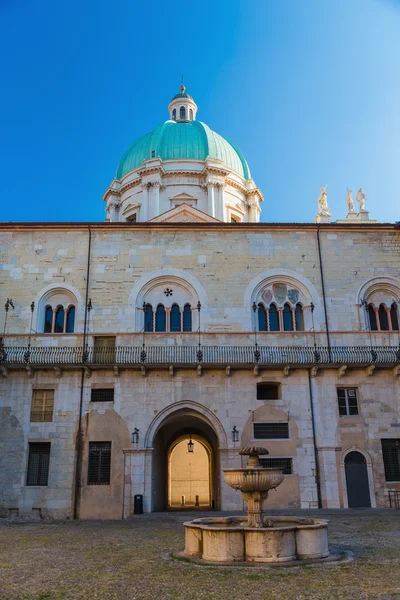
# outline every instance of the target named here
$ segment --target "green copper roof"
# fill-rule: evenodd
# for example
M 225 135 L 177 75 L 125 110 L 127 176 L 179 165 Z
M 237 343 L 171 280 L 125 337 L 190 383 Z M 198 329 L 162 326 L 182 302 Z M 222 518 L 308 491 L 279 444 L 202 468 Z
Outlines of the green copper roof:
M 199 121 L 177 122 L 168 120 L 153 131 L 136 140 L 124 154 L 117 169 L 116 178 L 121 179 L 127 174 L 142 165 L 144 161 L 158 156 L 163 160 L 185 159 L 190 160 L 204 160 L 208 157 L 220 160 L 227 166 L 245 179 L 250 179 L 250 172 L 246 161 L 241 152 L 227 140 L 212 130 L 205 124 Z

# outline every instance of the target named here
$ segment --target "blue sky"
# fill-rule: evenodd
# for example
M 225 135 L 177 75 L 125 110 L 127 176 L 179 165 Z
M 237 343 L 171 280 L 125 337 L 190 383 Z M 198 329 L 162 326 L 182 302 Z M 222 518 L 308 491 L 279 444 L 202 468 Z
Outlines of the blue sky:
M 3 187 L 1 208 L 3 221 L 102 221 L 105 215 L 102 195 L 113 178 L 120 157 L 129 144 L 167 118 L 167 103 L 178 90 L 183 72 L 188 92 L 193 95 L 199 107 L 198 118 L 239 147 L 247 159 L 255 181 L 264 194 L 262 221 L 314 221 L 320 185 L 328 184 L 328 199 L 334 219 L 344 218 L 346 189 L 365 188 L 370 216 L 384 222 L 400 220 L 398 207 L 400 123 L 400 0 L 206 0 L 193 4 L 154 0 L 140 3 L 127 0 L 70 0 L 66 3 L 43 0 L 0 0 L 0 62 L 2 89 L 0 96 L 0 175 Z

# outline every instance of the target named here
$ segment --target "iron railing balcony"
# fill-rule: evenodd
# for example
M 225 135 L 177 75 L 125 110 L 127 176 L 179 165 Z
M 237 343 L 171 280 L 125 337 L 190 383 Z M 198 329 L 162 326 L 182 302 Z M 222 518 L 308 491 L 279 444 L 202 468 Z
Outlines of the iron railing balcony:
M 214 366 L 241 365 L 279 366 L 348 365 L 372 365 L 393 366 L 400 363 L 400 346 L 336 346 L 329 348 L 325 346 L 292 346 L 288 347 L 276 346 L 235 346 L 159 346 L 117 346 L 113 348 L 79 347 L 0 346 L 0 364 L 11 367 L 20 365 L 43 366 L 100 366 L 114 365 L 119 366 L 196 365 L 200 364 Z

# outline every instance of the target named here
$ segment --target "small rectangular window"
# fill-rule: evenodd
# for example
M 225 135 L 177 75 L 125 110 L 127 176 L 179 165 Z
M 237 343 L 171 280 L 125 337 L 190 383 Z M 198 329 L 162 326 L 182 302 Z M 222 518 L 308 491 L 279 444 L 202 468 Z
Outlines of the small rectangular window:
M 381 439 L 383 460 L 384 464 L 385 472 L 385 477 L 386 481 L 391 482 L 400 482 L 400 439 Z
M 254 429 L 254 439 L 289 439 L 289 422 L 274 422 L 272 423 L 253 423 Z
M 29 452 L 27 476 L 26 486 L 47 486 L 48 484 L 49 463 L 50 455 L 50 443 L 29 443 Z
M 272 457 L 266 458 L 260 457 L 260 464 L 264 467 L 273 468 L 277 468 L 281 469 L 285 475 L 289 475 L 293 474 L 292 458 L 278 458 Z
M 111 456 L 111 442 L 89 442 L 88 476 L 88 485 L 110 485 Z
M 338 402 L 339 416 L 353 416 L 359 414 L 357 396 L 357 392 L 355 388 L 338 388 L 337 391 Z
M 54 398 L 54 390 L 42 390 L 38 389 L 33 391 L 30 420 L 32 422 L 52 422 L 53 418 Z
M 266 383 L 262 382 L 257 384 L 257 400 L 274 400 L 279 399 L 280 395 L 279 394 L 279 384 L 271 383 Z
M 91 402 L 113 402 L 114 400 L 114 388 L 93 388 L 91 391 Z

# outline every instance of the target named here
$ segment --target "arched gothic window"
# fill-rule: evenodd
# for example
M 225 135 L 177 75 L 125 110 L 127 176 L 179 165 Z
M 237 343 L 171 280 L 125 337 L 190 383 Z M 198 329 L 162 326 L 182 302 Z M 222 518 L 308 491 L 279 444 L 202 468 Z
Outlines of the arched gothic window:
M 54 332 L 57 333 L 64 333 L 64 322 L 65 312 L 63 307 L 59 306 L 56 310 L 55 319 L 55 323 Z
M 190 119 L 191 122 L 193 119 L 193 111 L 191 108 L 189 111 Z
M 55 288 L 46 293 L 40 301 L 38 313 L 38 317 L 37 330 L 46 333 L 55 333 L 59 334 L 68 333 L 74 333 L 75 327 L 76 306 L 77 300 L 73 293 L 68 290 L 60 288 Z
M 275 304 L 271 304 L 269 308 L 269 329 L 270 331 L 274 331 L 276 332 L 280 330 L 279 323 L 279 316 L 277 308 Z
M 170 317 L 170 331 L 173 332 L 177 332 L 181 331 L 181 315 L 179 307 L 177 304 L 173 304 L 171 308 Z
M 390 313 L 391 318 L 392 330 L 398 331 L 399 329 L 398 309 L 398 305 L 394 302 L 391 306 Z
M 153 309 L 151 304 L 146 304 L 144 311 L 144 331 L 147 332 L 152 332 L 153 330 Z
M 378 315 L 379 315 L 380 329 L 383 331 L 387 331 L 389 330 L 389 326 L 387 310 L 385 305 L 381 304 L 379 308 Z
M 265 309 L 263 305 L 259 303 L 258 310 L 258 327 L 259 331 L 268 331 L 267 322 L 267 314 Z
M 191 305 L 189 304 L 185 304 L 183 312 L 183 330 L 184 332 L 188 332 L 192 331 L 192 316 Z
M 183 107 L 180 107 L 180 120 L 186 120 L 186 111 L 185 107 L 181 106 Z
M 371 332 L 372 331 L 376 331 L 378 330 L 377 321 L 375 310 L 373 305 L 369 303 L 368 308 L 369 324 Z
M 283 327 L 284 331 L 293 331 L 293 317 L 291 308 L 289 304 L 285 303 L 283 310 Z
M 295 314 L 295 321 L 296 331 L 304 331 L 304 321 L 303 308 L 302 306 L 299 302 L 297 305 L 296 303 Z
M 176 108 L 174 108 L 172 114 L 172 120 L 176 121 Z
M 53 310 L 51 306 L 46 306 L 45 309 L 44 333 L 50 333 L 52 332 L 53 322 Z
M 71 305 L 68 309 L 67 313 L 66 324 L 66 333 L 72 333 L 74 332 L 75 314 L 75 307 Z
M 157 332 L 165 332 L 166 330 L 166 313 L 165 308 L 162 304 L 158 304 L 156 311 L 155 328 L 156 333 Z

